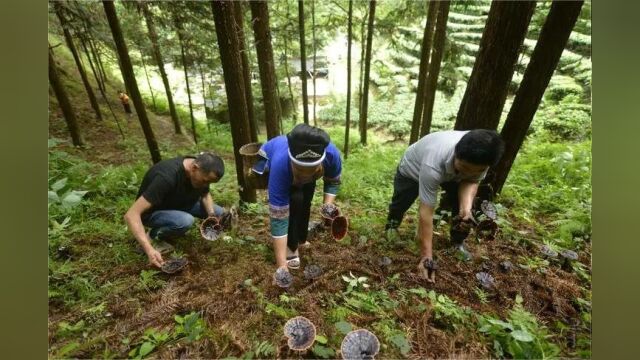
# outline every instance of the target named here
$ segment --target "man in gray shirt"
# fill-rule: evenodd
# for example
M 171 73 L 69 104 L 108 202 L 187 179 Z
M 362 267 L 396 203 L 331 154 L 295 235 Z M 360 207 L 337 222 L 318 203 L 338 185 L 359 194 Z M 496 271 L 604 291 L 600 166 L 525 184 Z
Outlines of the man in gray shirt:
M 451 206 L 453 215 L 464 221 L 472 219 L 471 209 L 479 184 L 485 177 L 489 167 L 495 165 L 504 151 L 504 143 L 496 131 L 481 129 L 466 131 L 445 131 L 428 134 L 409 147 L 400 162 L 394 180 L 394 193 L 390 204 L 386 227 L 388 237 L 395 233 L 407 211 L 418 197 L 420 198 L 418 236 L 420 241 L 421 257 L 418 267 L 420 275 L 433 283 L 436 271 L 427 271 L 436 269 L 432 253 L 433 219 L 439 186 L 445 190 Z M 462 244 L 454 244 L 467 260 L 471 257 Z

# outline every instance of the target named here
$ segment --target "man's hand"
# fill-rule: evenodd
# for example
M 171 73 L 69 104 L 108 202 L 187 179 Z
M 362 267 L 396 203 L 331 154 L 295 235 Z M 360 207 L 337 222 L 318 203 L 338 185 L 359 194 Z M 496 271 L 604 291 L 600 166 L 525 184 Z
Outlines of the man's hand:
M 159 268 L 164 264 L 164 261 L 162 257 L 161 253 L 152 247 L 150 249 L 146 251 L 149 261 L 150 264 Z
M 437 268 L 437 266 L 433 260 L 425 257 L 423 257 L 420 261 L 417 267 L 419 276 L 424 279 L 431 283 L 435 283 L 435 275 Z M 426 261 L 426 266 L 424 265 Z

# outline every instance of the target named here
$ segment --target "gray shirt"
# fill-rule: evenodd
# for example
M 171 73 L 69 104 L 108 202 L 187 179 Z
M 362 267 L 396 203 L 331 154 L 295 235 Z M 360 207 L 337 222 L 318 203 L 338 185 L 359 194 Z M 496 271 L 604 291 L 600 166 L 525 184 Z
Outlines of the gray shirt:
M 410 146 L 405 153 L 399 165 L 399 171 L 401 175 L 413 179 L 419 183 L 419 196 L 421 201 L 432 207 L 436 207 L 438 187 L 444 182 L 465 180 L 472 181 L 481 181 L 486 175 L 486 171 L 478 177 L 472 178 L 466 178 L 457 173 L 454 168 L 455 147 L 460 140 L 468 131 L 457 131 L 453 130 L 432 133 L 425 136 L 415 143 Z

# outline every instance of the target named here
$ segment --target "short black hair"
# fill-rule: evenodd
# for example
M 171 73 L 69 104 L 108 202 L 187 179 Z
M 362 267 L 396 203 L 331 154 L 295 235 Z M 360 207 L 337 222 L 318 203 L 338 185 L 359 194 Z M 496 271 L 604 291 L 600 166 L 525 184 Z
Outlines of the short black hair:
M 297 124 L 287 135 L 288 144 L 291 155 L 299 161 L 312 163 L 320 158 L 331 141 L 329 135 L 322 129 L 305 124 Z
M 500 136 L 495 130 L 481 129 L 474 129 L 465 134 L 456 145 L 455 150 L 455 156 L 459 159 L 466 161 L 473 164 L 480 165 L 494 166 L 499 161 L 503 154 L 504 150 L 504 142 Z
M 211 172 L 215 173 L 218 179 L 221 179 L 223 176 L 225 171 L 224 162 L 219 156 L 211 152 L 204 151 L 198 154 L 195 159 L 195 162 L 201 170 L 207 174 Z

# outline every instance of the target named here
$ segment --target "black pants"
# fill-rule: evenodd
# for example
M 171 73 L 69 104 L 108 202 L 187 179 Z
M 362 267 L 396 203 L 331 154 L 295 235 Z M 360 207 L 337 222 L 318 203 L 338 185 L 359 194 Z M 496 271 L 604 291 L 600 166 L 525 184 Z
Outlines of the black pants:
M 125 103 L 127 104 L 123 104 L 124 109 L 127 114 L 131 114 L 132 112 L 130 105 L 131 104 Z
M 385 230 L 399 227 L 407 210 L 412 206 L 419 194 L 419 186 L 418 182 L 410 178 L 403 176 L 397 169 L 393 184 L 394 188 L 392 199 L 390 204 L 387 222 Z M 441 199 L 439 210 L 450 210 L 454 217 L 459 211 L 459 203 L 458 192 L 459 184 L 456 182 L 447 182 L 440 185 L 445 191 Z
M 290 210 L 287 247 L 292 251 L 296 251 L 299 244 L 303 244 L 307 241 L 308 229 L 310 214 L 311 204 L 316 185 L 315 181 L 298 187 L 292 185 L 290 192 Z

